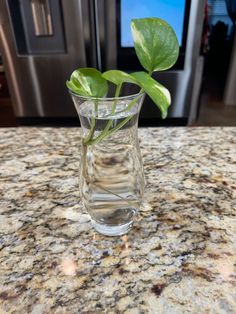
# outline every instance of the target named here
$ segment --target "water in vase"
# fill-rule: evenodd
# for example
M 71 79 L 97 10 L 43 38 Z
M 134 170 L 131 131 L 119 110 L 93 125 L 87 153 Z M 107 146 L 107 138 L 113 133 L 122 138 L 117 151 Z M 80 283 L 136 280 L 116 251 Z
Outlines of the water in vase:
M 92 219 L 96 223 L 107 226 L 120 226 L 131 223 L 136 212 L 139 208 L 143 193 L 144 185 L 143 169 L 140 152 L 137 134 L 137 127 L 139 112 L 138 105 L 132 107 L 130 110 L 126 111 L 127 103 L 120 101 L 116 106 L 116 114 L 111 116 L 111 102 L 100 102 L 96 112 L 94 110 L 94 103 L 90 101 L 85 101 L 78 109 L 80 119 L 84 138 L 88 137 L 92 125 L 94 125 L 93 139 L 96 139 L 104 129 L 109 121 L 111 121 L 110 129 L 114 128 L 125 119 L 129 116 L 129 121 L 120 129 L 101 141 L 90 145 L 83 145 L 83 152 L 81 162 L 80 188 L 84 204 Z

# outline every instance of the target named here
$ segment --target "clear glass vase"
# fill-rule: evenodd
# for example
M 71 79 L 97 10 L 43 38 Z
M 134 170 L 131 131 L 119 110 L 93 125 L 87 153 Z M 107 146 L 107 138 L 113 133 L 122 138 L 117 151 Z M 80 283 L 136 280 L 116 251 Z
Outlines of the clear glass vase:
M 110 236 L 115 236 L 124 234 L 128 232 L 132 226 L 134 217 L 140 206 L 144 191 L 144 177 L 142 161 L 139 144 L 137 131 L 139 114 L 144 94 L 138 94 L 117 98 L 111 98 L 95 99 L 79 96 L 71 93 L 73 101 L 80 119 L 82 131 L 82 149 L 80 169 L 80 187 L 81 197 L 84 205 L 91 218 L 91 221 L 94 227 L 99 233 Z

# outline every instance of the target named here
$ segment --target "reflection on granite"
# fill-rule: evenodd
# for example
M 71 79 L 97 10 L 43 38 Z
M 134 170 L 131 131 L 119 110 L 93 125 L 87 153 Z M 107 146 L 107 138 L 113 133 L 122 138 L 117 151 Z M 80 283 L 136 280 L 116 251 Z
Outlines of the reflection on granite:
M 79 128 L 17 128 L 19 129 L 0 129 L 0 234 L 0 313 L 169 313 L 236 313 L 236 128 L 158 128 L 140 129 L 139 134 L 147 182 L 146 199 L 133 228 L 126 236 L 113 238 L 106 237 L 95 233 L 90 224 L 88 215 L 83 210 L 78 189 L 79 143 L 80 139 Z

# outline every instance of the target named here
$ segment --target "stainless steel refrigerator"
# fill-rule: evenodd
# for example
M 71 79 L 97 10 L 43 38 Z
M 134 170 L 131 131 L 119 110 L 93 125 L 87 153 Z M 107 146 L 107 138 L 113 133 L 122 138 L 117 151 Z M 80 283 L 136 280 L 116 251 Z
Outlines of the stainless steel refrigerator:
M 127 0 L 0 0 L 0 47 L 15 113 L 18 118 L 56 118 L 77 117 L 65 85 L 66 80 L 74 69 L 80 67 L 95 67 L 103 71 L 110 69 L 119 68 L 129 71 L 138 70 L 138 66 L 129 69 L 134 52 L 133 48 L 121 48 L 121 37 L 122 8 Z M 170 90 L 172 94 L 172 108 L 169 114 L 169 118 L 184 118 L 188 120 L 191 111 L 197 98 L 193 91 L 199 88 L 201 76 L 199 72 L 199 53 L 204 12 L 204 0 L 182 0 L 184 11 L 181 58 L 177 67 L 172 70 L 157 74 L 158 80 L 165 84 Z M 150 100 L 147 98 L 141 114 L 141 119 L 151 119 L 160 117 L 158 111 L 154 106 L 149 105 Z M 137 5 L 145 4 L 146 8 L 152 1 L 132 1 Z M 158 16 L 158 12 L 154 12 L 153 16 Z M 157 0 L 157 4 L 165 1 Z

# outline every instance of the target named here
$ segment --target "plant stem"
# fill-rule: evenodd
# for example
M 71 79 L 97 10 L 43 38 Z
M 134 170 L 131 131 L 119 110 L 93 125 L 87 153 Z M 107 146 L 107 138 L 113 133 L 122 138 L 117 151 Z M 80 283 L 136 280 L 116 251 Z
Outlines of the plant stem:
M 115 92 L 115 97 L 112 107 L 111 114 L 110 114 L 111 116 L 114 115 L 116 107 L 118 100 L 118 99 L 120 92 L 122 84 L 119 85 L 118 84 Z M 107 132 L 112 124 L 112 119 L 110 119 L 106 125 L 103 131 L 102 132 L 102 133 L 106 133 L 106 130 Z
M 115 127 L 110 130 L 110 128 L 112 124 L 112 119 L 109 120 L 104 129 L 95 139 L 91 138 L 87 141 L 83 143 L 87 145 L 92 145 L 96 144 L 100 142 L 104 139 L 120 129 L 121 128 L 132 118 L 132 114 L 124 119 Z M 115 116 L 115 110 L 118 99 L 119 94 L 121 86 L 118 85 L 116 91 L 115 95 L 115 99 L 112 108 L 110 116 L 111 115 Z M 142 95 L 138 95 L 137 97 L 132 100 L 124 110 L 117 112 L 117 114 L 120 113 L 127 111 L 129 111 L 136 103 L 139 98 L 143 96 Z M 140 93 L 143 93 L 143 89 L 142 90 L 141 88 Z
M 129 116 L 127 117 L 121 121 L 118 125 L 110 130 L 107 130 L 106 133 L 102 132 L 98 137 L 92 140 L 91 140 L 86 144 L 89 145 L 93 145 L 98 143 L 104 139 L 105 138 L 109 136 L 124 126 L 132 117 L 133 116 Z
M 107 123 L 105 127 L 98 137 L 94 140 L 93 141 L 92 137 L 88 138 L 88 140 L 84 141 L 84 144 L 91 145 L 95 140 L 100 139 L 96 142 L 98 142 L 103 139 L 106 134 L 109 130 L 112 124 L 113 120 L 111 118 Z M 115 93 L 115 98 L 112 107 L 110 116 L 114 115 L 116 107 L 118 100 L 118 99 L 122 85 L 123 84 L 118 84 Z M 91 133 L 91 130 L 90 131 Z
M 86 145 L 93 137 L 95 129 L 96 121 L 96 119 L 98 115 L 98 100 L 96 99 L 94 103 L 95 114 L 95 118 L 93 115 L 92 119 L 91 126 L 88 136 L 83 140 L 83 144 L 85 144 Z
M 120 113 L 130 110 L 132 107 L 136 102 L 139 98 L 141 98 L 142 95 L 140 95 L 138 96 L 132 100 L 124 110 L 117 112 Z M 142 91 L 141 89 L 140 93 Z
M 121 128 L 132 118 L 132 114 L 124 119 L 115 127 L 110 130 L 109 130 L 105 133 L 103 132 L 96 138 L 90 141 L 87 145 L 93 145 L 98 143 L 104 139 L 105 138 L 109 136 L 120 129 Z M 125 110 L 119 112 L 124 112 L 130 110 L 132 107 L 136 102 L 142 95 L 139 95 L 130 102 Z

